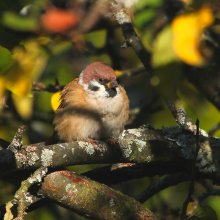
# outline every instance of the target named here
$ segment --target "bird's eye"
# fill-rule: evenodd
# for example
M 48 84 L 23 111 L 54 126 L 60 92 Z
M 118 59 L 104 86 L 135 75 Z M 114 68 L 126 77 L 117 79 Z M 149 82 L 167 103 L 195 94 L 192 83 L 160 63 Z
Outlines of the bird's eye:
M 105 85 L 108 81 L 104 79 L 98 79 L 98 81 L 99 83 L 104 85 L 104 83 Z
M 91 84 L 90 83 L 88 88 L 93 91 L 98 91 L 99 89 L 99 87 Z

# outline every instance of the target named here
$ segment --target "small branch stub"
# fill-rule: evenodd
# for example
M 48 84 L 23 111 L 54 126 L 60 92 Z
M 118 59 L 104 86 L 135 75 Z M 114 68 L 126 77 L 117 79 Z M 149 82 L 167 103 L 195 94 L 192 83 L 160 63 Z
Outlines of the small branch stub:
M 8 202 L 6 206 L 6 214 L 5 212 L 4 218 L 5 220 L 9 220 L 13 219 L 18 220 L 23 220 L 26 213 L 27 212 L 25 212 L 28 206 L 35 202 L 34 196 L 29 193 L 28 191 L 29 189 L 33 184 L 40 183 L 42 182 L 42 178 L 45 176 L 48 171 L 48 169 L 44 167 L 37 169 L 32 175 L 21 183 L 21 186 L 17 191 L 14 196 L 14 197 L 13 201 Z M 12 218 L 12 214 L 11 209 L 16 203 L 17 205 L 17 216 Z M 7 208 L 7 207 L 9 207 L 11 208 Z M 12 205 L 9 204 L 14 204 Z
M 26 128 L 24 125 L 19 128 L 18 129 L 12 141 L 8 147 L 8 149 L 9 149 L 14 152 L 16 152 L 21 149 L 21 148 L 23 144 L 23 140 L 22 142 L 23 137 L 23 133 L 24 133 Z

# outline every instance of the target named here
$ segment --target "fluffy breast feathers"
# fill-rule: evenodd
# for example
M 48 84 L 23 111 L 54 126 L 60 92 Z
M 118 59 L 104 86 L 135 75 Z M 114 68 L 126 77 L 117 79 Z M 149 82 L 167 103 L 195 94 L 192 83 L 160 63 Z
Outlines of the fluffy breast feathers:
M 105 99 L 94 96 L 91 97 L 84 89 L 82 85 L 79 84 L 79 79 L 77 78 L 66 85 L 62 92 L 61 97 L 61 103 L 57 111 L 56 111 L 54 120 L 55 128 L 60 138 L 61 139 L 68 142 L 76 140 L 87 140 L 88 138 L 97 139 L 104 139 L 116 136 L 118 136 L 123 129 L 126 122 L 128 118 L 128 112 L 129 104 L 127 96 L 125 91 L 122 86 L 118 86 L 119 92 L 114 98 L 107 98 Z

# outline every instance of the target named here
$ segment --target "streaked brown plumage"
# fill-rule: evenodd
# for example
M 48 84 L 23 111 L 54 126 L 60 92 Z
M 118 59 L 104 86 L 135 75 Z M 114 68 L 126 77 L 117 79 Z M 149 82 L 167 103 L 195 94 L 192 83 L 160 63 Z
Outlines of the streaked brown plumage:
M 80 74 L 80 77 L 70 82 L 63 90 L 61 96 L 61 103 L 55 114 L 54 125 L 60 139 L 68 142 L 76 140 L 99 139 L 105 139 L 118 136 L 121 133 L 128 118 L 129 106 L 129 101 L 124 88 L 117 84 L 115 74 L 112 68 L 100 62 L 96 62 L 87 66 L 84 71 Z

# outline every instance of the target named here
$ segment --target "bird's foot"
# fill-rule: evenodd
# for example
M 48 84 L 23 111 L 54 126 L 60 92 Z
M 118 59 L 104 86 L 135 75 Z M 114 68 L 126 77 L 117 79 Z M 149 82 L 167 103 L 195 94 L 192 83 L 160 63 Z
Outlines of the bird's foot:
M 98 140 L 97 140 L 90 138 L 88 139 L 88 143 L 89 143 L 93 145 L 98 145 L 99 144 Z
M 111 145 L 115 145 L 118 144 L 118 140 L 114 138 L 109 138 L 109 140 L 108 138 L 106 142 Z

